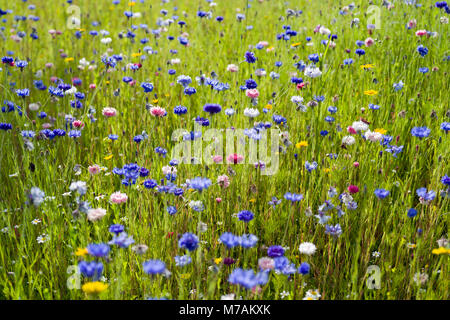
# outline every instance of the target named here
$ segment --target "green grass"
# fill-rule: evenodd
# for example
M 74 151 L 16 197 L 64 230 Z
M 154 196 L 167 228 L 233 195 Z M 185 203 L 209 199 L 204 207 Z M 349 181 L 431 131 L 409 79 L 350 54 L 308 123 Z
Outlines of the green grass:
M 0 210 L 0 244 L 0 298 L 5 299 L 92 299 L 80 289 L 69 290 L 67 268 L 82 259 L 75 252 L 91 243 L 108 242 L 112 237 L 107 228 L 114 223 L 122 223 L 137 244 L 146 244 L 149 249 L 142 257 L 131 250 L 112 246 L 108 261 L 104 260 L 104 282 L 110 286 L 98 297 L 102 299 L 145 299 L 149 297 L 165 297 L 173 299 L 219 299 L 222 295 L 233 293 L 246 299 L 281 299 L 281 291 L 289 292 L 287 299 L 304 299 L 307 290 L 317 289 L 323 299 L 447 299 L 449 295 L 448 254 L 431 254 L 440 238 L 448 238 L 449 198 L 440 196 L 440 191 L 448 188 L 439 181 L 449 170 L 449 137 L 439 126 L 448 120 L 449 83 L 448 66 L 449 43 L 448 24 L 440 23 L 440 17 L 447 15 L 428 0 L 419 8 L 398 1 L 390 11 L 374 0 L 381 9 L 381 27 L 370 35 L 365 27 L 368 4 L 357 0 L 353 15 L 340 15 L 338 10 L 348 3 L 337 1 L 296 1 L 287 6 L 281 1 L 250 1 L 226 0 L 211 8 L 205 0 L 173 1 L 164 5 L 157 1 L 137 2 L 131 9 L 142 14 L 141 18 L 127 19 L 123 12 L 130 9 L 126 0 L 115 6 L 108 0 L 74 2 L 81 10 L 82 39 L 75 39 L 75 31 L 67 28 L 66 1 L 36 1 L 36 11 L 27 10 L 29 2 L 13 1 L 0 5 L 3 10 L 14 10 L 1 25 L 7 41 L 0 40 L 1 57 L 14 50 L 14 57 L 30 62 L 23 71 L 2 65 L 0 95 L 23 108 L 24 114 L 0 112 L 0 122 L 11 123 L 14 130 L 0 132 Z M 182 198 L 145 189 L 139 177 L 138 184 L 127 187 L 121 184 L 121 178 L 113 174 L 90 175 L 87 167 L 96 164 L 111 169 L 133 162 L 150 170 L 149 176 L 159 182 L 176 142 L 171 141 L 172 132 L 180 127 L 192 131 L 195 116 L 209 117 L 212 129 L 251 128 L 242 111 L 252 103 L 239 88 L 252 74 L 260 93 L 257 108 L 261 113 L 254 121 L 272 122 L 273 113 L 286 117 L 288 126 L 279 128 L 288 132 L 292 145 L 280 154 L 279 172 L 267 177 L 251 165 L 233 165 L 236 175 L 229 175 L 227 165 L 178 165 L 176 185 L 198 176 L 210 178 L 214 184 L 219 175 L 228 174 L 232 183 L 226 190 L 215 184 L 202 193 L 186 191 Z M 276 244 L 289 248 L 284 255 L 297 266 L 304 261 L 311 265 L 311 274 L 287 276 L 271 272 L 268 283 L 257 293 L 229 284 L 228 277 L 235 267 L 257 270 L 259 258 L 267 256 L 267 247 Z M 340 224 L 343 231 L 339 238 L 330 237 L 314 216 L 304 215 L 309 206 L 316 216 L 318 206 L 328 199 L 327 192 L 332 185 L 342 194 L 351 183 L 361 190 L 353 196 L 359 207 L 339 218 L 333 209 L 329 224 Z M 25 148 L 20 132 L 26 130 L 40 131 L 49 118 L 41 119 L 27 105 L 40 102 L 40 109 L 56 119 L 52 128 L 65 128 L 64 114 L 70 114 L 86 123 L 80 138 L 33 139 L 34 151 Z M 356 135 L 356 143 L 344 149 L 340 145 L 347 128 L 362 117 L 370 123 L 370 130 L 382 128 L 405 148 L 396 159 L 377 142 L 365 141 Z M 38 70 L 42 70 L 44 85 L 51 86 L 50 77 L 55 76 L 70 84 L 74 76 L 84 81 L 78 90 L 87 94 L 81 110 L 70 108 L 71 96 L 51 100 L 47 91 L 38 91 L 33 85 Z M 175 23 L 158 39 L 138 28 L 134 42 L 116 35 L 144 22 L 153 30 L 163 7 L 169 11 L 164 20 L 175 14 L 188 23 L 182 30 L 189 34 L 190 47 L 179 45 L 180 27 Z M 75 219 L 75 195 L 64 196 L 72 181 L 86 181 L 89 190 L 83 199 L 108 211 L 101 221 L 89 222 L 83 212 Z M 299 91 L 290 81 L 293 64 L 313 53 L 322 54 L 318 65 L 324 74 L 312 80 L 297 72 L 310 85 Z M 183 268 L 175 266 L 174 256 L 186 254 L 178 245 L 177 235 L 192 231 L 200 237 L 200 248 L 190 253 L 193 263 Z M 227 248 L 217 240 L 226 230 L 235 234 L 252 233 L 259 238 L 256 248 Z M 161 259 L 172 273 L 171 277 L 151 277 L 144 273 L 141 263 L 150 259 Z M 229 83 L 230 90 L 218 92 L 197 84 L 194 77 L 217 72 L 219 81 Z M 302 95 L 305 103 L 323 94 L 326 100 L 303 114 L 290 100 L 293 95 Z M 366 270 L 371 265 L 379 266 L 381 273 L 381 288 L 373 291 L 366 286 Z M 125 58 L 108 74 L 100 57 L 108 48 Z M 237 109 L 234 117 L 227 117 L 223 111 L 211 118 L 201 109 L 206 102 Z M 51 197 L 38 207 L 26 204 L 28 191 L 35 185 Z M 319 43 L 327 37 L 312 31 L 320 23 L 338 35 L 335 49 Z M 197 94 L 185 96 L 175 77 L 190 75 Z M 415 190 L 421 187 L 436 191 L 436 198 L 428 205 L 420 204 Z M 370 36 L 377 41 L 359 58 L 355 53 L 357 40 L 364 40 Z M 131 56 L 144 48 L 139 39 L 149 38 L 148 46 L 159 52 L 144 59 Z M 146 102 L 165 108 L 168 114 L 163 118 L 153 118 L 146 109 Z M 109 204 L 109 194 L 119 190 L 128 194 L 127 204 Z M 311 256 L 300 255 L 298 247 L 304 241 L 315 243 L 318 252 Z M 300 33 L 288 41 L 275 39 L 283 30 L 282 25 L 289 25 Z M 414 126 L 426 126 L 432 130 L 429 137 L 420 140 L 409 133 Z M 231 215 L 241 210 L 252 210 L 256 217 L 246 225 Z M 100 42 L 101 36 L 91 37 L 88 31 L 109 30 L 112 42 L 106 46 Z M 286 192 L 301 193 L 305 199 L 293 205 L 282 197 Z M 30 88 L 30 96 L 20 99 L 10 87 L 9 82 L 16 82 L 15 89 Z M 120 111 L 117 117 L 106 119 L 100 112 L 107 105 Z M 206 208 L 201 214 L 188 207 L 190 200 L 202 200 Z M 11 40 L 10 28 L 28 33 L 19 44 Z M 304 10 L 299 17 L 280 20 L 288 8 Z M 78 70 L 78 63 L 83 57 L 97 66 L 94 70 Z M 40 21 L 13 21 L 14 15 L 39 15 Z M 268 41 L 273 52 L 248 48 L 260 41 Z M 326 123 L 327 106 L 336 106 L 335 123 Z M 378 200 L 373 193 L 378 187 L 391 191 L 386 199 Z M 243 54 L 250 50 L 259 58 L 255 64 L 245 63 Z M 231 257 L 237 261 L 232 267 L 215 263 L 214 259 Z M 417 37 L 414 32 L 421 29 L 437 32 L 437 37 Z M 139 71 L 121 70 L 127 64 L 141 61 L 143 67 Z M 172 113 L 175 105 L 185 105 L 189 112 L 181 117 Z M 415 273 L 426 273 L 430 278 L 420 286 L 414 280 Z M 213 12 L 213 19 L 200 19 L 196 14 L 199 9 Z M 139 84 L 148 81 L 155 86 L 153 93 L 144 93 Z M 137 145 L 132 138 L 145 130 L 150 137 Z M 268 203 L 273 195 L 284 200 L 274 210 Z M 308 173 L 303 164 L 314 161 L 319 164 L 317 170 Z M 165 159 L 153 151 L 158 145 L 169 150 Z M 423 58 L 415 50 L 420 43 L 430 52 Z M 239 65 L 239 73 L 226 72 L 226 66 L 233 63 Z M 88 119 L 89 105 L 96 109 L 96 123 Z M 404 25 L 411 19 L 417 19 L 417 27 L 408 31 Z M 196 231 L 200 220 L 209 226 L 204 234 Z M 170 216 L 165 209 L 171 204 L 178 208 L 176 215 Z M 406 215 L 410 207 L 418 209 L 418 215 L 412 219 Z M 137 83 L 132 87 L 121 80 L 130 75 Z M 263 67 L 268 74 L 264 77 L 256 77 L 254 71 Z M 45 233 L 50 239 L 41 245 L 35 238 Z M 402 80 L 406 85 L 396 93 L 392 85 Z M 236 20 L 237 8 L 247 16 L 241 23 Z M 62 34 L 51 38 L 48 29 L 62 30 Z M 181 64 L 171 66 L 167 62 L 173 58 L 181 58 Z M 278 81 L 268 77 L 271 70 L 280 73 Z M 308 146 L 298 150 L 294 144 L 307 140 Z M 361 26 L 352 28 L 349 23 L 356 16 Z M 112 143 L 106 138 L 112 132 L 120 137 Z M 345 58 L 355 59 L 351 66 L 342 66 Z M 305 36 L 311 36 L 314 46 L 306 46 Z M 379 92 L 373 96 L 363 95 L 370 88 Z M 261 111 L 269 102 L 273 108 L 266 114 Z M 369 110 L 369 103 L 380 105 L 380 110 Z M 29 38 L 34 27 L 40 40 Z M 363 64 L 374 64 L 374 69 L 361 70 Z M 68 62 L 60 56 L 61 51 L 74 60 Z M 424 75 L 417 70 L 426 66 L 431 70 Z M 82 168 L 80 176 L 74 173 L 77 163 Z M 225 18 L 221 24 L 214 19 L 219 14 Z M 322 130 L 330 131 L 326 138 L 319 135 Z M 334 161 L 328 157 L 332 152 L 339 155 Z M 30 222 L 37 218 L 43 221 L 35 226 Z M 280 69 L 274 66 L 275 61 L 284 62 Z M 176 69 L 176 75 L 168 75 L 168 69 Z M 97 90 L 89 89 L 89 83 L 97 84 Z M 382 253 L 378 258 L 371 256 L 374 251 Z M 96 27 L 90 25 L 94 20 L 102 23 Z M 176 38 L 171 42 L 166 39 L 169 34 Z M 175 56 L 169 49 L 179 50 Z M 81 277 L 81 285 L 89 280 Z M 51 61 L 53 68 L 44 68 Z

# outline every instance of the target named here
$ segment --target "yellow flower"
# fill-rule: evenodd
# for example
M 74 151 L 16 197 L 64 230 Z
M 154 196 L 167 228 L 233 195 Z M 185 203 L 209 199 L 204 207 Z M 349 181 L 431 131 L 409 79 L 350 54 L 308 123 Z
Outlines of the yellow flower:
M 188 273 L 186 274 L 182 274 L 180 275 L 181 279 L 189 279 L 190 278 L 190 274 Z
M 113 158 L 113 154 L 111 154 L 109 155 L 104 157 L 104 160 L 109 160 Z
M 375 65 L 371 64 L 364 64 L 366 65 L 361 65 L 360 68 L 364 70 L 366 69 L 370 69 L 375 68 Z
M 85 29 L 83 28 L 78 28 L 77 30 L 81 32 L 85 31 Z
M 76 252 L 75 253 L 76 256 L 85 256 L 88 252 L 87 248 L 78 248 Z
M 256 202 L 256 199 L 252 198 L 254 199 L 251 199 L 248 201 L 253 203 Z
M 439 249 L 434 249 L 432 250 L 432 254 L 440 255 L 441 254 L 450 254 L 450 249 L 449 249 L 442 247 L 437 248 Z
M 142 56 L 142 53 L 132 53 L 132 57 L 138 57 Z
M 386 132 L 387 134 L 387 130 L 386 130 L 382 128 L 378 128 L 373 131 L 380 133 L 384 135 Z
M 171 94 L 167 93 L 166 92 L 165 97 L 170 97 L 170 95 Z
M 102 292 L 107 289 L 108 285 L 101 282 L 95 281 L 97 282 L 88 282 L 82 286 L 82 290 L 86 293 L 89 294 L 97 294 Z
M 214 261 L 217 265 L 221 263 L 222 262 L 222 258 L 217 258 L 215 259 L 214 260 Z
M 291 44 L 292 47 L 296 47 L 302 44 L 299 42 L 298 42 L 296 43 Z
M 407 246 L 409 249 L 413 249 L 416 248 L 416 244 L 410 243 L 408 243 Z
M 130 7 L 135 6 L 136 3 L 133 1 L 132 1 L 128 3 L 128 7 L 129 5 Z
M 377 95 L 378 93 L 378 91 L 374 90 L 368 90 L 364 91 L 364 94 L 370 96 Z
M 267 104 L 265 107 L 265 109 L 271 110 L 272 109 L 272 105 L 271 104 Z
M 154 104 L 158 103 L 158 99 L 153 99 L 152 102 Z
M 308 142 L 306 141 L 302 141 L 296 144 L 296 148 L 300 149 L 302 147 L 306 147 L 308 146 Z
M 329 168 L 325 168 L 322 170 L 326 173 L 329 173 L 331 170 Z
M 65 57 L 65 62 L 69 62 L 74 61 L 74 58 L 72 57 L 67 57 L 66 59 Z

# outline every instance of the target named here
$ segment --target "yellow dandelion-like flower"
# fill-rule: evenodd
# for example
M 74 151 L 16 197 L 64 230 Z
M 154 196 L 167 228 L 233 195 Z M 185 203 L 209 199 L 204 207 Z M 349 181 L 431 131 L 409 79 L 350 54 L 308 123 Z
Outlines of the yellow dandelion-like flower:
M 77 31 L 83 32 L 86 30 L 83 28 L 78 28 Z
M 104 82 L 108 85 L 110 84 L 110 81 L 108 81 Z
M 113 154 L 111 154 L 109 155 L 104 157 L 104 160 L 111 160 L 113 158 Z
M 166 92 L 165 97 L 170 97 L 170 95 L 171 94 L 167 93 Z
M 222 262 L 222 258 L 215 258 L 214 261 L 217 265 L 221 263 Z
M 296 43 L 291 44 L 291 47 L 296 47 L 302 44 L 299 42 L 298 42 Z
M 142 56 L 142 53 L 132 53 L 132 57 L 138 57 Z
M 88 251 L 87 248 L 78 248 L 75 253 L 76 256 L 80 256 L 82 257 L 86 255 L 87 253 L 88 255 Z
M 300 149 L 302 147 L 306 147 L 308 146 L 308 142 L 306 141 L 302 141 L 298 142 L 295 146 L 296 146 L 296 148 Z
M 158 103 L 158 99 L 153 99 L 152 102 L 154 104 Z
M 382 128 L 378 128 L 373 131 L 379 133 L 380 133 L 384 135 L 386 132 L 387 134 L 387 130 L 386 130 Z
M 185 273 L 187 274 L 182 274 L 180 275 L 181 279 L 189 279 L 191 275 L 189 274 L 191 273 Z
M 83 285 L 82 288 L 83 291 L 88 294 L 97 294 L 102 292 L 107 289 L 108 285 L 104 283 L 97 281 L 95 282 L 89 282 Z
M 437 248 L 439 249 L 434 249 L 432 250 L 432 254 L 440 255 L 441 254 L 450 254 L 450 249 L 449 249 L 442 247 Z
M 128 3 L 128 7 L 129 5 L 130 7 L 135 6 L 136 3 L 133 1 L 132 1 Z
M 66 59 L 65 57 L 65 62 L 69 62 L 74 61 L 74 58 L 72 57 L 67 57 Z
M 366 65 L 362 65 L 359 67 L 363 70 L 375 68 L 375 65 L 371 64 L 364 64 Z
M 273 106 L 271 104 L 267 104 L 265 107 L 265 109 L 271 110 Z
M 377 95 L 378 93 L 378 91 L 374 90 L 368 90 L 364 91 L 364 94 L 370 96 Z
M 324 168 L 323 171 L 326 173 L 328 173 L 332 170 L 328 168 Z
M 256 199 L 252 198 L 254 199 L 250 199 L 249 202 L 253 203 L 256 202 Z
M 407 246 L 409 249 L 413 249 L 416 248 L 416 244 L 410 243 L 408 243 Z

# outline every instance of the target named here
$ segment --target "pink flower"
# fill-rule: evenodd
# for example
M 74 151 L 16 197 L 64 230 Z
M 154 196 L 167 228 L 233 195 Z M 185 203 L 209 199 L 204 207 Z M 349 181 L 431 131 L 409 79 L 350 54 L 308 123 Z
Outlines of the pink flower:
M 88 170 L 91 175 L 95 175 L 99 173 L 100 173 L 100 166 L 96 164 L 92 166 L 90 166 L 89 165 Z
M 319 31 L 321 27 L 320 23 L 319 25 L 317 25 L 314 29 L 314 33 L 320 32 Z
M 365 46 L 368 47 L 372 46 L 374 43 L 374 39 L 373 39 L 370 37 L 366 39 L 365 42 Z
M 79 127 L 83 128 L 84 127 L 84 123 L 80 120 L 76 120 L 72 122 L 72 125 L 77 128 L 81 128 Z
M 417 22 L 414 18 L 413 20 L 410 20 L 407 24 L 408 28 L 415 28 L 417 24 Z
M 52 127 L 52 124 L 48 123 L 43 123 L 42 126 L 44 129 L 48 129 Z
M 418 36 L 423 36 L 427 34 L 427 31 L 425 30 L 420 30 L 416 31 L 415 35 Z
M 216 163 L 221 163 L 223 159 L 223 157 L 219 155 L 216 155 L 212 157 L 212 160 Z
M 151 107 L 150 110 L 151 115 L 157 117 L 162 117 L 166 115 L 167 113 L 165 109 L 160 107 Z
M 241 155 L 237 154 L 230 154 L 227 158 L 227 162 L 230 163 L 238 164 L 239 163 L 243 161 L 244 159 L 245 158 Z
M 258 265 L 260 269 L 264 271 L 266 270 L 270 270 L 274 269 L 275 265 L 275 263 L 273 259 L 268 257 L 263 257 L 258 260 Z
M 264 47 L 268 46 L 269 43 L 266 41 L 261 41 L 258 43 Z
M 123 193 L 122 194 L 119 190 L 118 192 L 113 192 L 115 193 L 111 194 L 110 199 L 111 202 L 116 204 L 120 204 L 126 202 L 128 198 L 127 194 Z
M 257 98 L 259 95 L 259 93 L 257 89 L 247 89 L 246 92 L 246 96 L 252 98 Z
M 218 177 L 217 180 L 218 183 L 221 187 L 226 188 L 230 185 L 229 177 L 226 175 L 222 175 Z
M 357 186 L 353 185 L 349 185 L 348 188 L 347 188 L 350 193 L 353 194 L 357 193 L 359 190 L 359 188 Z
M 238 67 L 238 66 L 234 64 L 230 64 L 228 65 L 226 70 L 230 72 L 237 72 L 239 68 Z
M 106 117 L 113 117 L 117 115 L 117 110 L 114 108 L 109 107 L 105 107 L 104 109 L 103 107 L 102 114 Z
M 355 129 L 353 127 L 349 126 L 348 128 L 347 126 L 347 132 L 351 134 L 356 134 L 357 133 Z
M 45 66 L 47 68 L 53 68 L 54 64 L 53 66 L 53 63 L 46 63 Z
M 219 203 L 223 202 L 222 201 L 222 198 L 218 197 L 217 199 L 216 197 L 216 202 Z
M 353 164 L 353 166 L 357 168 L 358 166 L 359 168 L 359 162 L 356 162 L 356 160 Z
M 89 85 L 89 89 L 96 89 L 96 85 L 92 83 L 92 84 Z

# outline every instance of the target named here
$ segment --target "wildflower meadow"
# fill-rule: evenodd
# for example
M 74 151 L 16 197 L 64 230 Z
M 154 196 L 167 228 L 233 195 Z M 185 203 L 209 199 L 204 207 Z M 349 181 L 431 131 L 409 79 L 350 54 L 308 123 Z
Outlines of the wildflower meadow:
M 399 1 L 267 0 L 50 0 L 0 0 L 0 300 L 446 300 L 449 296 L 450 141 L 449 70 L 450 57 L 449 4 L 444 1 L 410 0 Z

